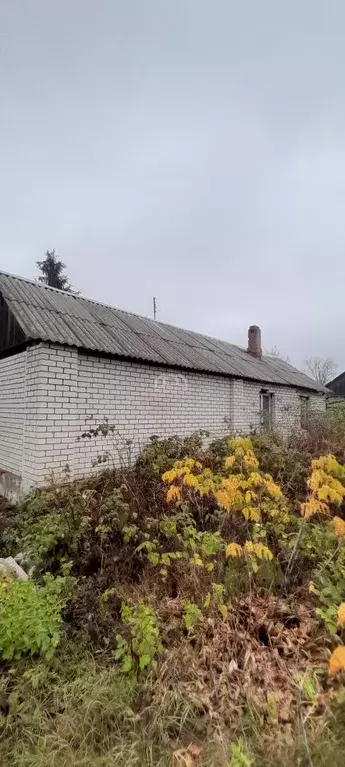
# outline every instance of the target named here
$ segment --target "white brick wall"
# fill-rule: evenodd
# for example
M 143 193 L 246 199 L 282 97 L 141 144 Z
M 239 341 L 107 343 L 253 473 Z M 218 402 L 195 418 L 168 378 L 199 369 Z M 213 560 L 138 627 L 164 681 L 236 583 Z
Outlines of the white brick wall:
M 150 365 L 79 355 L 78 404 L 79 423 L 81 430 L 85 430 L 86 419 L 92 417 L 88 424 L 100 424 L 105 416 L 109 418 L 109 423 L 116 427 L 116 433 L 107 443 L 103 440 L 79 441 L 73 469 L 79 473 L 85 471 L 96 456 L 107 445 L 118 461 L 121 454 L 126 454 L 126 440 L 130 440 L 133 455 L 137 454 L 142 446 L 154 435 L 165 437 L 177 434 L 183 436 L 200 429 L 208 430 L 213 439 L 229 432 L 232 390 L 229 379 L 214 376 L 155 367 Z
M 0 470 L 10 472 L 16 475 L 20 475 L 22 471 L 22 451 L 25 410 L 25 373 L 26 351 L 19 354 L 0 360 Z
M 25 457 L 23 475 L 24 484 L 42 483 L 53 473 L 60 473 L 69 461 L 73 464 L 78 422 L 77 408 L 78 388 L 78 356 L 76 350 L 62 347 L 41 344 L 28 350 L 27 375 L 27 411 L 24 452 Z
M 252 429 L 260 429 L 260 393 L 263 388 L 273 395 L 273 420 L 275 429 L 286 434 L 294 428 L 299 428 L 301 424 L 301 408 L 300 395 L 308 394 L 308 392 L 296 390 L 290 387 L 260 384 L 243 380 L 234 381 L 235 388 L 234 399 L 234 412 L 233 427 L 236 432 L 248 433 Z M 321 395 L 310 392 L 310 409 L 316 411 L 325 411 L 325 398 Z
M 248 432 L 250 428 L 260 427 L 260 384 L 213 375 L 182 371 L 145 364 L 80 354 L 74 349 L 45 344 L 39 344 L 18 355 L 0 361 L 0 468 L 21 475 L 23 490 L 34 484 L 44 482 L 52 472 L 59 476 L 68 462 L 72 476 L 80 476 L 90 471 L 92 462 L 101 453 L 108 449 L 116 463 L 128 456 L 128 441 L 133 458 L 151 436 L 188 435 L 200 429 L 208 430 L 211 439 L 234 432 Z M 272 386 L 268 390 L 274 394 L 275 426 L 284 432 L 300 424 L 300 393 L 288 387 Z M 77 441 L 82 432 L 101 423 L 106 416 L 116 429 L 115 434 L 107 440 L 101 438 Z M 311 407 L 324 410 L 324 397 L 311 394 Z

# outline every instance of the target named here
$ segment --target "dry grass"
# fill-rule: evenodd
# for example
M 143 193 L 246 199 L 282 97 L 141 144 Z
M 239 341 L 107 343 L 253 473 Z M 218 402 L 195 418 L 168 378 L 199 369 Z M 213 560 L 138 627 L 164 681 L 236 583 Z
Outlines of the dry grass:
M 236 728 L 231 726 L 231 717 L 227 727 L 223 718 L 209 710 L 195 679 L 193 703 L 190 688 L 177 680 L 172 686 L 162 680 L 140 683 L 126 679 L 114 668 L 100 668 L 90 659 L 78 662 L 73 680 L 66 682 L 41 669 L 41 678 L 36 688 L 40 672 L 36 669 L 31 681 L 18 679 L 12 687 L 11 714 L 6 718 L 11 720 L 3 730 L 0 746 L 0 764 L 16 767 L 167 767 L 184 763 L 173 759 L 174 753 L 185 754 L 190 744 L 196 745 L 200 757 L 186 764 L 201 767 L 245 767 L 251 763 L 254 767 L 306 767 L 311 764 L 315 767 L 344 767 L 344 713 L 326 724 L 323 716 L 311 722 L 307 719 L 303 731 L 300 717 L 284 727 L 276 722 L 264 722 L 262 711 L 252 700 L 248 701 Z M 241 740 L 243 752 L 253 762 L 230 762 L 230 744 Z M 308 751 L 305 744 L 304 732 L 308 739 Z
M 224 627 L 224 634 L 208 646 L 205 639 L 199 648 L 192 648 L 189 641 L 167 654 L 156 677 L 148 675 L 139 678 L 124 676 L 115 665 L 102 665 L 83 649 L 77 653 L 75 644 L 67 642 L 50 665 L 25 662 L 11 674 L 1 677 L 0 698 L 2 712 L 0 750 L 0 764 L 15 767 L 148 767 L 179 767 L 184 763 L 173 759 L 174 752 L 185 754 L 192 743 L 197 748 L 198 759 L 187 762 L 187 767 L 263 767 L 329 767 L 343 767 L 345 742 L 345 705 L 337 703 L 334 716 L 330 706 L 325 710 L 302 697 L 290 715 L 284 716 L 279 693 L 280 684 L 286 700 L 287 690 L 285 672 L 276 656 L 278 633 L 271 648 L 251 645 L 255 661 L 248 654 L 241 671 L 230 667 L 229 660 L 232 650 L 231 637 Z M 240 740 L 248 762 L 231 761 L 230 746 Z M 263 702 L 268 690 L 276 690 L 277 709 L 269 713 Z M 289 669 L 292 684 L 291 672 L 295 668 L 302 670 L 305 645 L 302 641 L 299 663 L 295 657 Z M 260 606 L 268 619 L 267 607 Z M 323 690 L 325 702 L 329 692 Z M 236 651 L 242 648 L 240 639 Z
M 178 690 L 166 691 L 160 698 L 160 707 L 152 706 L 154 687 L 149 678 L 139 687 L 136 680 L 122 675 L 116 666 L 103 667 L 98 665 L 92 656 L 71 659 L 72 645 L 66 645 L 65 656 L 55 659 L 55 667 L 49 669 L 43 663 L 21 671 L 12 682 L 7 679 L 2 691 L 2 705 L 8 715 L 2 719 L 2 736 L 0 746 L 0 764 L 10 764 L 14 767 L 43 767 L 98 766 L 107 767 L 111 765 L 152 767 L 156 765 L 167 766 L 171 759 L 171 737 L 178 738 L 183 729 L 189 727 L 195 719 L 191 705 L 178 696 Z

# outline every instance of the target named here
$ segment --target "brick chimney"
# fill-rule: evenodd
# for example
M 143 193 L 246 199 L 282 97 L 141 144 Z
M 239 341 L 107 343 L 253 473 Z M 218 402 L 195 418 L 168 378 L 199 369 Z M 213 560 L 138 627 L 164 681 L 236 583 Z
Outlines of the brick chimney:
M 259 327 L 255 325 L 251 325 L 248 330 L 248 345 L 247 352 L 257 359 L 261 359 L 262 354 L 261 343 L 261 331 Z

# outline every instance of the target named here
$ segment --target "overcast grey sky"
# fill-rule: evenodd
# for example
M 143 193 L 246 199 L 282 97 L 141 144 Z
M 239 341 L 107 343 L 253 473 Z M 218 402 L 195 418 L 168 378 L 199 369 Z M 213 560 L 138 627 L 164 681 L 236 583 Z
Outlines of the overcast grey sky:
M 0 0 L 0 269 L 30 277 L 36 276 L 35 261 L 53 246 L 67 264 L 69 277 L 84 295 L 145 315 L 151 312 L 152 294 L 158 297 L 159 319 L 244 344 L 249 323 L 261 324 L 264 348 L 275 344 L 299 366 L 308 355 L 332 356 L 341 368 L 345 368 L 345 0 L 96 0 Z

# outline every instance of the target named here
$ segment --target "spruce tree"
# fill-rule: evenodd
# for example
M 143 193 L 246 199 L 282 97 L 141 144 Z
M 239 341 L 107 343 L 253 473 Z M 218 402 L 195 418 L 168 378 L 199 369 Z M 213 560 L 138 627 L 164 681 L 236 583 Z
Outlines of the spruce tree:
M 41 261 L 37 261 L 36 263 L 39 269 L 42 273 L 38 278 L 40 282 L 52 287 L 71 292 L 73 287 L 70 285 L 68 277 L 63 273 L 67 266 L 56 256 L 55 249 L 51 250 L 52 251 L 46 250 L 45 255 L 45 259 Z

